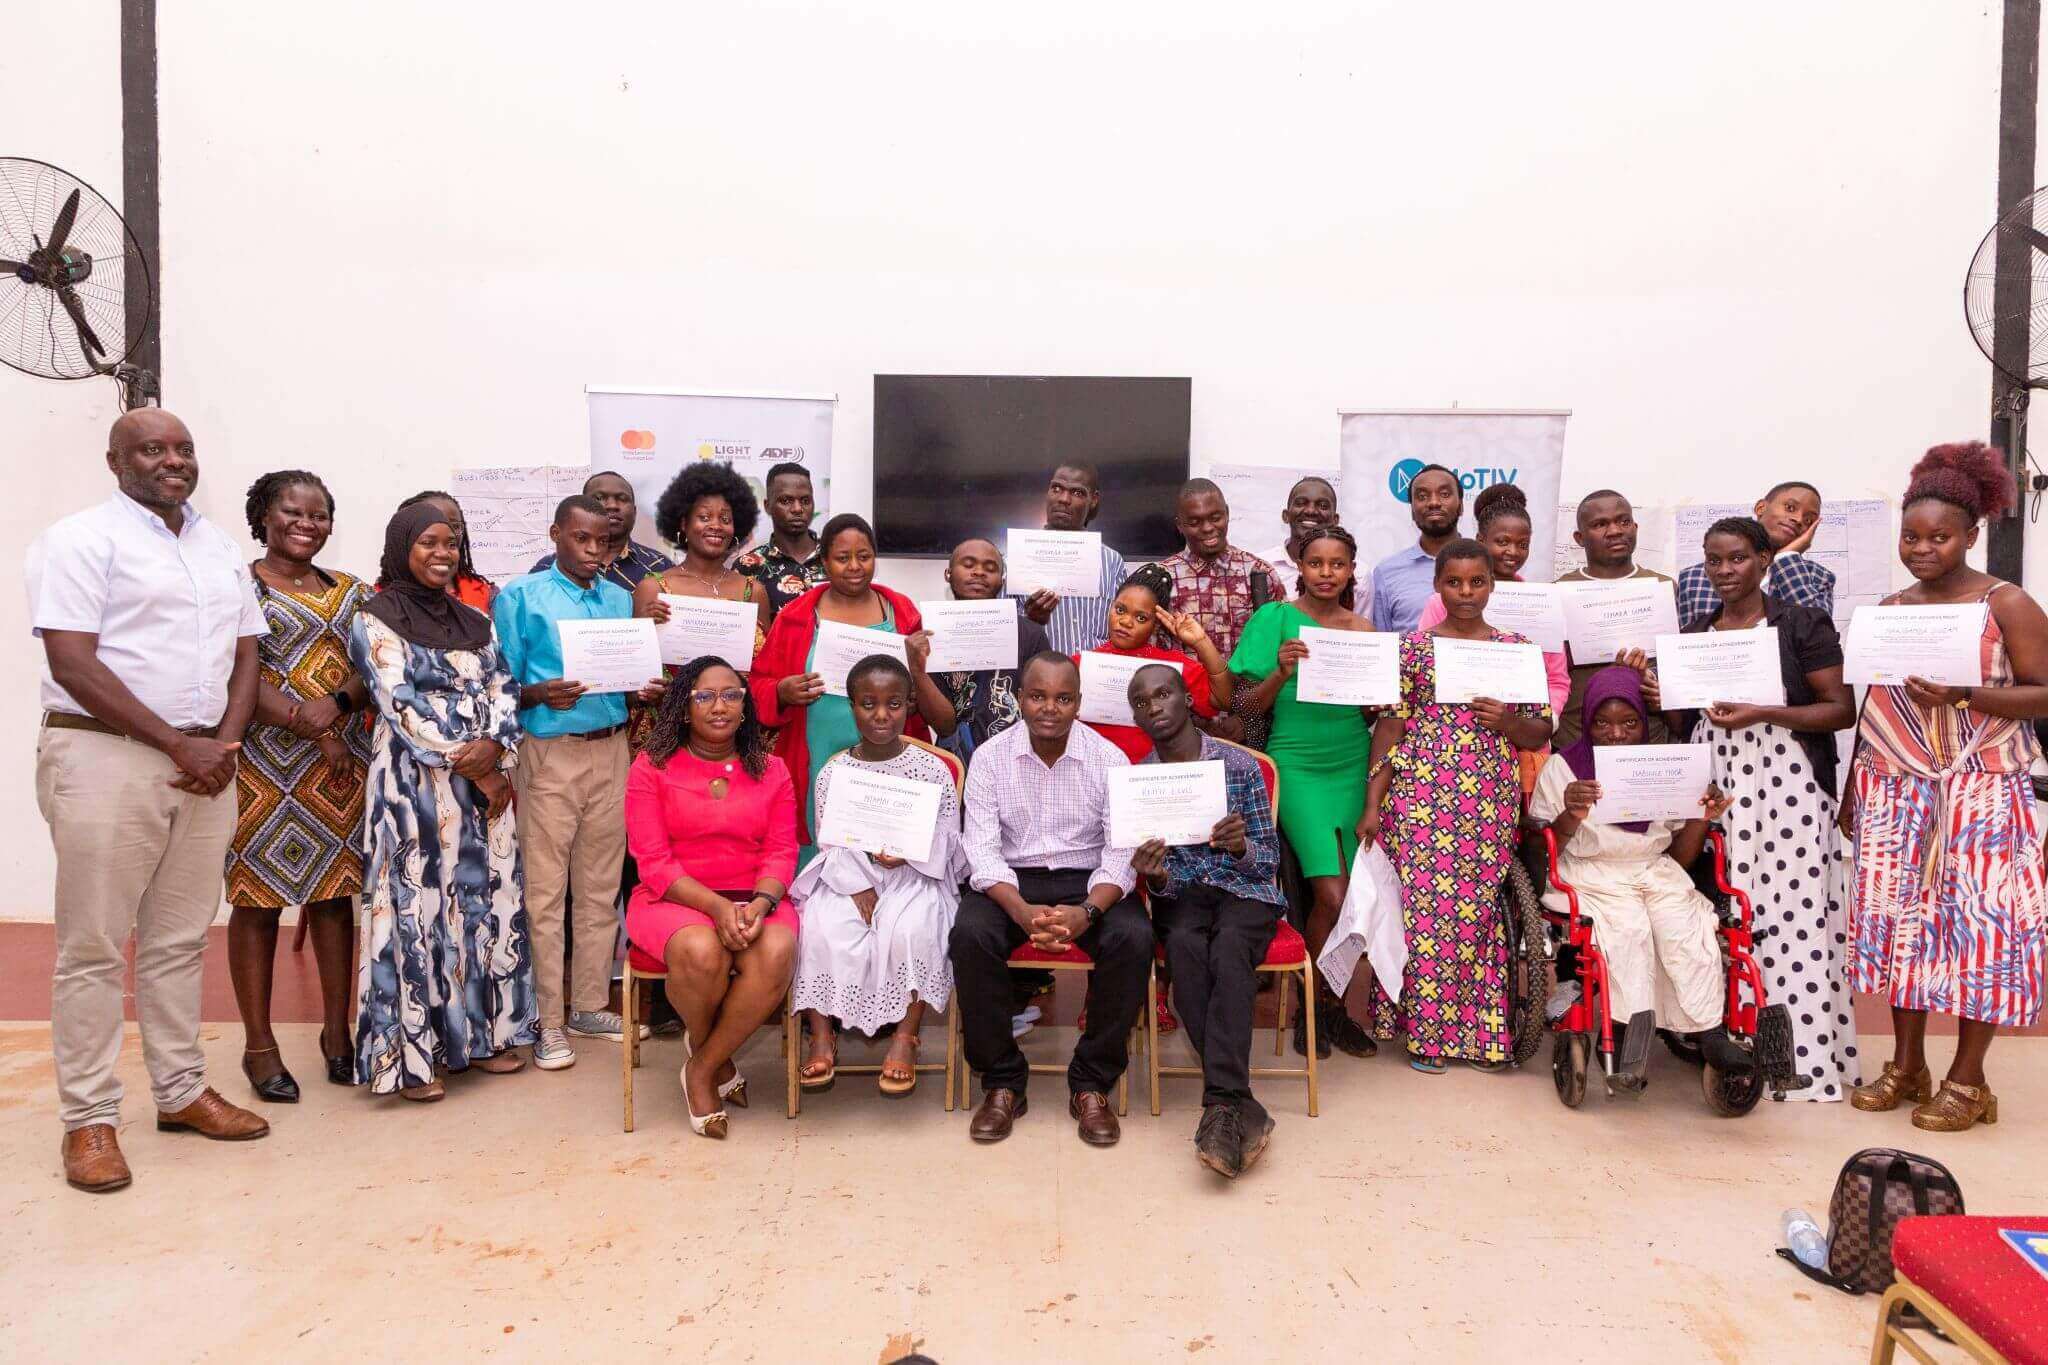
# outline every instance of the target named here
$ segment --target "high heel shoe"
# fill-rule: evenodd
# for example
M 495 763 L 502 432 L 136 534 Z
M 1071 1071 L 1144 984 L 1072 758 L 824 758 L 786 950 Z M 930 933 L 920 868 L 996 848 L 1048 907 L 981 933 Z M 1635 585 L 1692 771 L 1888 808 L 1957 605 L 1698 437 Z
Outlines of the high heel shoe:
M 719 1140 L 726 1138 L 730 1118 L 722 1107 L 701 1118 L 695 1112 L 689 1100 L 687 1077 L 687 1067 L 693 1053 L 686 1029 L 684 1035 L 685 1065 L 679 1072 L 679 1080 L 685 1095 L 686 1110 L 690 1126 L 697 1135 Z M 744 1078 L 738 1074 L 736 1069 L 734 1078 L 717 1088 L 717 1096 L 722 1103 L 728 1100 L 743 1108 L 747 1107 Z
M 1986 1086 L 1969 1086 L 1945 1079 L 1933 1098 L 1918 1105 L 1912 1112 L 1911 1121 L 1914 1127 L 1929 1132 L 1965 1132 L 1977 1123 L 1996 1124 L 1998 1120 L 1998 1100 Z
M 335 1054 L 328 1051 L 323 1029 L 319 1042 L 326 1066 L 327 1078 L 331 1084 L 346 1086 L 354 1086 L 354 1058 L 347 1053 Z
M 300 1099 L 300 1091 L 294 1076 L 281 1065 L 277 1073 L 260 1081 L 256 1078 L 249 1061 L 251 1056 L 277 1055 L 280 1049 L 274 1047 L 263 1049 L 245 1050 L 241 1060 L 241 1068 L 258 1098 L 271 1103 L 297 1103 Z
M 1851 1107 L 1864 1112 L 1889 1112 L 1908 1100 L 1921 1104 L 1928 1103 L 1935 1093 L 1930 1070 L 1924 1065 L 1915 1073 L 1909 1074 L 1887 1060 L 1877 1081 L 1853 1088 L 1849 1096 Z

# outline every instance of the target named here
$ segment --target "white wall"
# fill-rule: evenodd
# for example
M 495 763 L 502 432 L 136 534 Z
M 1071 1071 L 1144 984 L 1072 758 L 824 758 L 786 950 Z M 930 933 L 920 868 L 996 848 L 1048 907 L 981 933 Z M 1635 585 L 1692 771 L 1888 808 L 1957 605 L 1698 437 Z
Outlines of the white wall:
M 689 6 L 617 0 L 584 24 L 533 0 L 481 9 L 381 1 L 319 12 L 184 0 L 161 11 L 165 393 L 198 434 L 206 464 L 201 506 L 234 526 L 250 477 L 280 465 L 321 470 L 341 504 L 332 563 L 365 572 L 390 504 L 459 465 L 579 458 L 584 380 L 839 392 L 835 486 L 859 507 L 869 468 L 871 375 L 879 370 L 1192 375 L 1195 460 L 1334 463 L 1340 405 L 1571 406 L 1567 488 L 1616 483 L 1646 502 L 1752 494 L 1784 474 L 1842 493 L 1896 493 L 1912 456 L 1934 440 L 1982 434 L 1989 380 L 1960 318 L 1960 279 L 1994 206 L 1999 7 L 1846 0 L 1777 7 L 1370 3 L 973 6 Z M 0 123 L 22 149 L 117 187 L 119 158 L 113 6 L 64 20 L 65 41 L 0 47 Z M 18 539 L 100 493 L 105 391 L 0 374 L 6 448 L 47 478 L 4 511 Z M 0 596 L 0 624 L 24 644 L 0 689 L 21 741 L 0 791 L 8 913 L 42 915 L 50 866 L 30 787 L 32 676 L 19 599 Z M 1239 509 L 1246 543 L 1272 539 L 1271 509 Z M 929 566 L 892 566 L 892 582 L 928 586 Z

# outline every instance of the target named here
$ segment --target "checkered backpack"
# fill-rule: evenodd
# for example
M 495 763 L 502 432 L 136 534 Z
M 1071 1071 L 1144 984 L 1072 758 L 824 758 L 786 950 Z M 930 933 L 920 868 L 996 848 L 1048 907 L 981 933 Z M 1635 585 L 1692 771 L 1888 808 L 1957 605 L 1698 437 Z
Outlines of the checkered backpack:
M 1899 1221 L 1913 1215 L 1964 1213 L 1964 1199 L 1954 1175 L 1939 1161 L 1894 1149 L 1874 1148 L 1857 1152 L 1842 1167 L 1830 1202 L 1828 1262 L 1825 1271 L 1807 1267 L 1782 1247 L 1778 1253 L 1811 1278 L 1851 1294 L 1884 1293 L 1896 1279 L 1892 1257 L 1892 1235 Z

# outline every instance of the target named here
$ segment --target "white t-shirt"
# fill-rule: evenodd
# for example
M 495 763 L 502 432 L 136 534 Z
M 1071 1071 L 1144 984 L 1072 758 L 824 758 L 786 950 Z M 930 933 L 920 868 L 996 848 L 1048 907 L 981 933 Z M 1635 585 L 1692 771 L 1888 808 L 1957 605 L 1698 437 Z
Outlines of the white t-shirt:
M 36 636 L 49 629 L 97 634 L 97 656 L 141 702 L 174 729 L 213 727 L 224 713 L 237 644 L 241 638 L 270 634 L 248 569 L 234 540 L 185 504 L 182 532 L 174 535 L 162 518 L 118 491 L 108 501 L 62 519 L 33 541 L 26 555 L 26 580 L 30 623 Z M 51 675 L 46 655 L 42 661 L 41 704 L 48 711 L 89 714 Z

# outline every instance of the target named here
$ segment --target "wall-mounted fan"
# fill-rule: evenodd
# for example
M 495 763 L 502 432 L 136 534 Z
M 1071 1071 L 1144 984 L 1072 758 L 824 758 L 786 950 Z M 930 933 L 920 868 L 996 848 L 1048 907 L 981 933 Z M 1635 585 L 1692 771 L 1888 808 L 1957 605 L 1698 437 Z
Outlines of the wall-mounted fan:
M 59 380 L 109 376 L 120 382 L 124 409 L 154 401 L 157 389 L 155 376 L 126 362 L 143 336 L 154 301 L 150 271 L 138 243 L 113 205 L 90 186 L 57 166 L 33 159 L 0 157 L 0 362 L 31 374 Z

